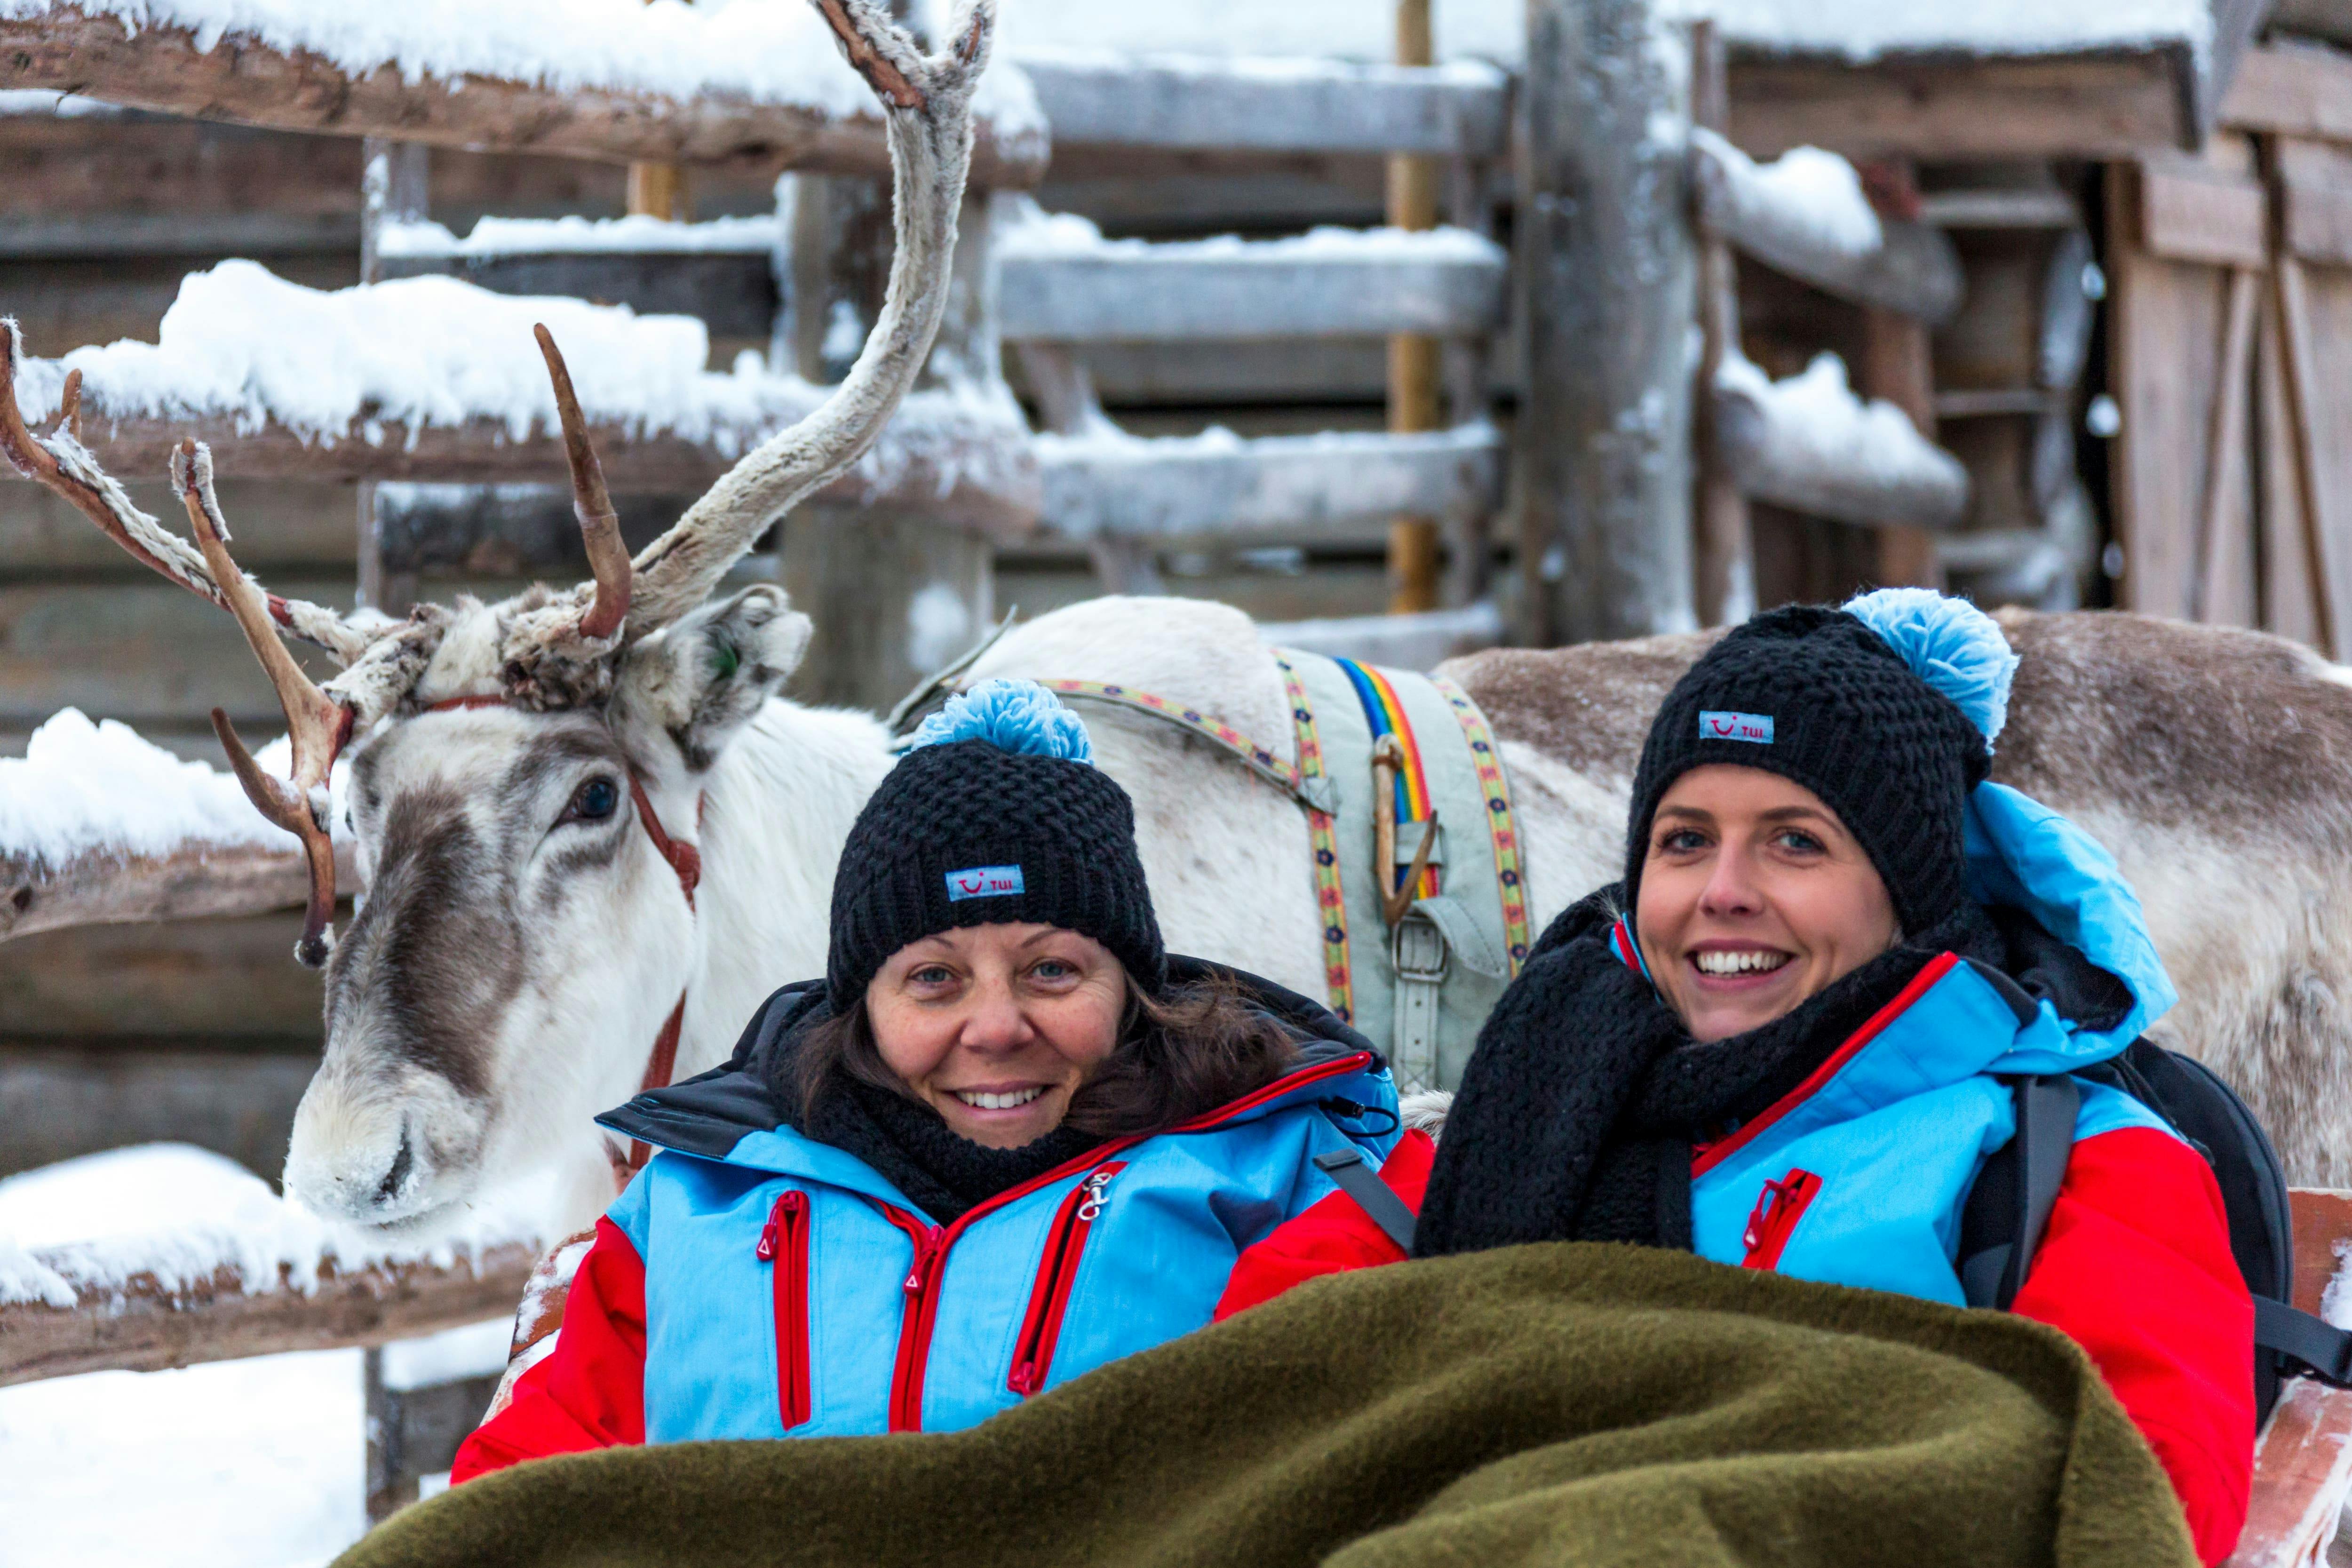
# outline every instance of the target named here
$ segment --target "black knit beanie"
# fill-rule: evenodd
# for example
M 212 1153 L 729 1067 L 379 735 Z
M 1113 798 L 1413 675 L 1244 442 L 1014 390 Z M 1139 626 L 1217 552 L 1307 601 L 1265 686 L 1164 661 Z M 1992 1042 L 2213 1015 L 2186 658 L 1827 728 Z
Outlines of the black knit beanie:
M 994 923 L 1042 923 L 1074 931 L 1103 943 L 1140 984 L 1157 993 L 1165 984 L 1166 956 L 1136 845 L 1132 803 L 1122 788 L 1094 765 L 1083 724 L 1044 689 L 1028 682 L 992 680 L 956 699 L 918 730 L 915 746 L 882 782 L 851 830 L 834 882 L 826 991 L 837 1014 L 857 1004 L 882 964 L 906 945 L 950 929 Z
M 1633 907 L 1658 801 L 1683 773 L 1711 763 L 1742 765 L 1780 774 L 1817 795 L 1854 835 L 1883 879 L 1903 931 L 1924 931 L 1950 916 L 1964 897 L 1963 829 L 1968 794 L 1986 777 L 2015 661 L 1995 623 L 1970 605 L 1925 590 L 1882 590 L 1846 607 L 1789 606 L 1755 616 L 1717 643 L 1670 691 L 1652 726 L 1634 782 L 1627 842 L 1626 901 Z

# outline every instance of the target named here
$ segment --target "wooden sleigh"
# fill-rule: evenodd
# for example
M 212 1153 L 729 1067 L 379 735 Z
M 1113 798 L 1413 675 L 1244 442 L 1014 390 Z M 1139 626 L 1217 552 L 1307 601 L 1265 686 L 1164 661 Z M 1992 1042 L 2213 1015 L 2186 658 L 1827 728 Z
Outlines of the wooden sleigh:
M 2298 1568 L 2327 1563 L 2352 1484 L 2352 1390 L 2336 1389 L 2309 1378 L 2295 1378 L 2284 1384 L 2280 1399 L 2259 1439 L 2248 1522 L 2229 1563 L 2231 1568 Z M 2290 1194 L 2294 1225 L 2294 1306 L 2322 1316 L 2323 1299 L 2335 1292 L 2352 1252 L 2352 1192 L 2294 1188 Z
M 2306 1376 L 2288 1380 L 2259 1439 L 2247 1525 L 2226 1568 L 2317 1568 L 2327 1563 L 2352 1488 L 2352 1389 L 2337 1389 Z M 2352 1191 L 2291 1189 L 2294 1256 L 2294 1306 L 2317 1315 L 2340 1281 L 2352 1288 Z M 490 1406 L 491 1414 L 503 1407 L 518 1373 L 551 1351 L 561 1324 L 571 1277 L 594 1233 L 583 1232 L 546 1253 L 534 1271 L 518 1318 L 509 1369 Z

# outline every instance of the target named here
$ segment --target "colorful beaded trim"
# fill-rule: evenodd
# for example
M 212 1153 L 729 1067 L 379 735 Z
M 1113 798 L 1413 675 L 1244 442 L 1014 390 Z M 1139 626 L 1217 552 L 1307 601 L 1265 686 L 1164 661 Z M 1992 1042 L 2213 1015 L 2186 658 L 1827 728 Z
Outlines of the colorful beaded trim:
M 1433 675 L 1432 682 L 1455 711 L 1469 746 L 1486 805 L 1503 914 L 1511 975 L 1516 979 L 1528 953 L 1531 939 L 1523 864 L 1507 782 L 1482 712 L 1464 690 L 1450 680 Z
M 1309 806 L 1305 807 L 1310 836 L 1318 911 L 1321 915 L 1327 989 L 1331 1011 L 1344 1022 L 1352 1023 L 1352 980 L 1345 902 L 1332 814 Z M 1276 654 L 1296 730 L 1298 773 L 1304 777 L 1321 777 L 1325 772 L 1315 718 L 1304 685 L 1287 659 Z
M 1137 691 L 1119 684 L 1072 679 L 1047 679 L 1035 682 L 1057 693 L 1112 702 L 1137 709 L 1192 731 L 1232 752 L 1242 763 L 1286 793 L 1303 800 L 1301 771 L 1267 748 L 1255 742 L 1223 721 L 1153 694 Z M 1307 771 L 1320 773 L 1319 754 L 1317 767 Z

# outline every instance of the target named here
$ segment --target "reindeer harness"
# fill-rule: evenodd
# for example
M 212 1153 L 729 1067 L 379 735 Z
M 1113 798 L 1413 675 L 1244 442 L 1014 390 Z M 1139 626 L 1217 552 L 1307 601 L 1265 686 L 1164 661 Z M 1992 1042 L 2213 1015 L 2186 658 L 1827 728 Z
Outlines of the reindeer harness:
M 1296 763 L 1201 710 L 1118 684 L 1069 679 L 1037 682 L 1066 699 L 1111 704 L 1169 724 L 1227 753 L 1301 806 L 1308 824 L 1329 1006 L 1341 1019 L 1375 1031 L 1383 1011 L 1392 1018 L 1388 1050 L 1402 1091 L 1457 1084 L 1480 1024 L 1525 961 L 1531 941 L 1523 859 L 1505 773 L 1485 716 L 1464 690 L 1447 679 L 1302 652 L 1276 651 L 1294 727 Z M 1495 869 L 1491 881 L 1447 866 L 1441 819 L 1483 822 Z M 934 691 L 969 687 L 961 671 L 985 645 L 901 704 L 892 718 L 902 722 Z M 1360 964 L 1351 932 L 1386 931 L 1375 962 Z M 1462 745 L 1423 744 L 1423 735 L 1459 732 Z

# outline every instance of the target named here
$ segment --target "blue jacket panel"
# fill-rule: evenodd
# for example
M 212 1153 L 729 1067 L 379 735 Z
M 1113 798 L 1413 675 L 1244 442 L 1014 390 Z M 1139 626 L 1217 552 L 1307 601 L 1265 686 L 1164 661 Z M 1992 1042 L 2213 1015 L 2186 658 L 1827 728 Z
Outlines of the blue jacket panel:
M 722 1156 L 664 1148 L 608 1214 L 636 1248 L 646 1271 L 646 1440 L 838 1435 L 967 1427 L 1036 1392 L 1208 1323 L 1238 1252 L 1335 1189 L 1312 1157 L 1353 1146 L 1377 1165 L 1397 1137 L 1394 1087 L 1377 1054 L 1319 1043 L 1307 1062 L 1265 1089 L 1182 1128 L 1144 1138 L 1116 1140 L 941 1226 L 862 1161 L 782 1125 L 743 1133 Z

